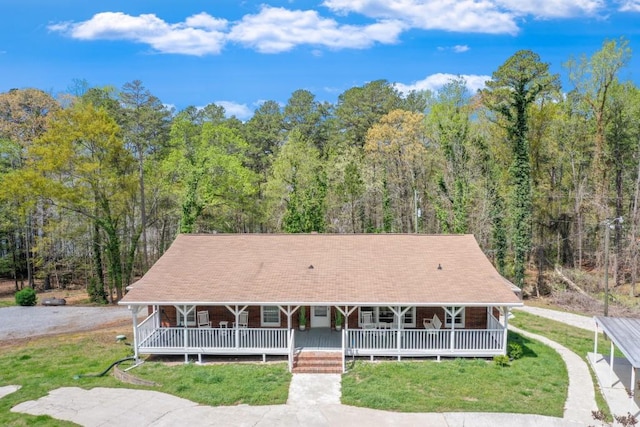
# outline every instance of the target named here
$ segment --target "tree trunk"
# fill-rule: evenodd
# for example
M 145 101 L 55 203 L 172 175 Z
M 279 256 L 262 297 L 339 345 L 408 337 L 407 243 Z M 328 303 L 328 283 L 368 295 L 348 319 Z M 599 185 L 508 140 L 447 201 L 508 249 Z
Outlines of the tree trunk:
M 144 179 L 144 160 L 143 147 L 139 144 L 137 144 L 139 171 L 140 199 L 141 228 L 142 232 L 143 261 L 143 271 L 146 272 L 149 267 L 149 260 L 147 242 L 147 235 L 146 230 L 147 224 L 146 205 L 146 201 Z
M 638 264 L 638 245 L 637 241 L 638 231 L 638 222 L 640 218 L 638 218 L 640 197 L 640 160 L 639 158 L 636 174 L 635 190 L 631 223 L 631 245 L 630 249 L 631 253 L 631 275 L 630 282 L 631 280 L 630 296 L 635 298 Z
M 97 283 L 103 293 L 105 289 L 104 269 L 102 259 L 102 245 L 99 226 L 95 220 L 92 226 L 94 226 L 92 244 L 94 263 L 94 274 L 96 275 Z
M 32 231 L 32 221 L 31 212 L 27 216 L 27 220 L 25 236 L 25 250 L 26 262 L 28 285 L 29 287 L 34 288 L 34 279 L 32 259 L 31 235 Z

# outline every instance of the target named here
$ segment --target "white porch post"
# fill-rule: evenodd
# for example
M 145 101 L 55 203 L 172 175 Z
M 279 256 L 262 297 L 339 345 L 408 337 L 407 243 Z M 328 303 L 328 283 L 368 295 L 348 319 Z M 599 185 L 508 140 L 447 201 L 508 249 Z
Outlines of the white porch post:
M 188 355 L 187 351 L 188 343 L 188 331 L 187 326 L 189 313 L 195 310 L 195 306 L 182 305 L 180 306 L 175 306 L 182 316 L 183 320 L 183 347 L 185 352 L 184 357 L 185 355 L 185 363 L 189 362 L 188 361 Z M 188 310 L 187 307 L 191 307 Z
M 238 349 L 239 347 L 239 314 L 238 305 L 235 305 L 235 313 L 234 311 L 235 320 L 234 324 L 235 326 L 234 330 L 235 329 L 234 333 L 235 337 L 235 348 Z
M 408 306 L 403 311 L 399 305 L 395 307 L 389 307 L 394 314 L 396 320 L 397 338 L 397 356 L 398 360 L 401 360 L 401 345 L 402 317 L 412 306 Z
M 132 313 L 133 330 L 134 352 L 135 362 L 138 363 L 139 361 L 139 351 L 138 328 L 137 315 L 142 306 L 128 306 Z
M 508 321 L 510 312 L 510 308 L 508 307 L 503 307 L 504 324 L 503 339 L 503 354 L 507 354 L 508 329 Z
M 611 339 L 610 346 L 610 379 L 611 385 L 612 387 L 614 383 L 613 379 L 614 365 L 614 344 L 612 340 Z
M 234 324 L 234 328 L 235 348 L 238 349 L 239 347 L 239 315 L 240 313 L 248 308 L 248 305 L 243 306 L 240 310 L 238 304 L 233 307 L 229 306 L 230 305 L 225 305 L 225 306 L 234 316 L 235 321 Z
M 455 310 L 452 310 L 448 307 L 444 307 L 445 313 L 449 315 L 451 319 L 450 342 L 450 350 L 453 352 L 455 349 L 455 319 L 458 314 L 465 308 L 463 307 L 459 307 Z M 446 324 L 446 314 L 445 316 L 445 326 Z
M 636 381 L 636 369 L 632 364 L 631 369 L 631 396 L 630 395 L 632 404 L 635 400 Z
M 161 321 L 160 305 L 154 305 L 153 308 L 153 310 L 155 314 L 154 322 L 154 326 L 156 329 L 160 327 Z

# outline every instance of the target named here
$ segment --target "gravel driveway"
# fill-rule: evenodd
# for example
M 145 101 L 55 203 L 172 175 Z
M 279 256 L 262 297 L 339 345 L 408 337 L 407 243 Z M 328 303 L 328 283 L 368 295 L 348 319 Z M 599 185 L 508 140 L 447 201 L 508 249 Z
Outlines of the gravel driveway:
M 11 307 L 0 308 L 0 341 L 27 338 L 44 335 L 82 331 L 94 329 L 105 324 L 131 319 L 131 313 L 127 308 L 118 306 L 100 307 L 58 306 L 54 307 L 40 306 L 27 307 L 13 306 Z

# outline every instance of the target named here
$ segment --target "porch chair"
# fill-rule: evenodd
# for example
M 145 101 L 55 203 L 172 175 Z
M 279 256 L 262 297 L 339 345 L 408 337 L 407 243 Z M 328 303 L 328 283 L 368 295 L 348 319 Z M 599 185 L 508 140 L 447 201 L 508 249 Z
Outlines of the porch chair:
M 362 328 L 365 329 L 372 329 L 376 326 L 374 325 L 372 317 L 373 313 L 371 312 L 363 312 L 361 313 L 362 317 Z
M 423 319 L 423 324 L 425 329 L 439 330 L 442 326 L 442 323 L 439 318 L 435 313 L 432 319 L 426 319 L 428 318 Z
M 199 328 L 206 327 L 212 327 L 212 323 L 209 319 L 209 312 L 207 311 L 198 311 L 197 314 L 197 325 Z
M 243 311 L 239 314 L 238 321 L 238 328 L 248 328 L 248 313 L 247 311 Z M 234 328 L 236 326 L 235 321 L 233 324 Z

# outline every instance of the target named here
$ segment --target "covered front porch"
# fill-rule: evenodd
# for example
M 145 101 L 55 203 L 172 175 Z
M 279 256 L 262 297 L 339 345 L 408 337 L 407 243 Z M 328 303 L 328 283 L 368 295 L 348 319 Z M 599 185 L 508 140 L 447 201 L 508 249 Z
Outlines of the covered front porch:
M 225 320 L 199 325 L 188 321 L 191 312 L 203 312 L 203 306 L 177 306 L 177 317 L 184 320 L 179 326 L 163 319 L 164 313 L 161 306 L 153 306 L 150 315 L 138 324 L 137 316 L 141 306 L 132 307 L 134 326 L 134 348 L 136 357 L 142 354 L 157 354 L 184 355 L 186 362 L 190 356 L 197 356 L 200 362 L 203 355 L 262 355 L 264 361 L 268 355 L 288 356 L 290 371 L 294 366 L 294 355 L 305 350 L 334 350 L 342 353 L 344 372 L 347 357 L 393 357 L 399 360 L 404 357 L 487 357 L 506 353 L 507 339 L 507 326 L 509 307 L 482 307 L 486 317 L 485 327 L 469 329 L 456 322 L 461 313 L 479 311 L 480 307 L 430 308 L 427 312 L 426 307 L 393 307 L 394 316 L 389 323 L 381 317 L 375 317 L 378 322 L 362 324 L 362 316 L 370 310 L 370 306 L 332 306 L 328 313 L 340 313 L 345 319 L 344 326 L 330 322 L 329 326 L 311 327 L 301 331 L 294 327 L 293 315 L 298 312 L 300 306 L 278 306 L 287 327 L 255 327 L 258 320 L 242 322 L 242 312 L 247 313 L 246 318 L 251 319 L 251 310 L 264 314 L 270 312 L 261 306 L 226 307 L 237 321 L 229 322 Z M 450 323 L 442 322 L 442 328 L 436 329 L 428 326 L 425 321 L 426 317 L 415 317 L 417 313 L 431 313 L 434 309 L 449 314 Z M 414 326 L 407 326 L 408 318 Z M 412 313 L 409 318 L 403 317 L 408 313 Z M 386 312 L 380 309 L 375 312 Z

